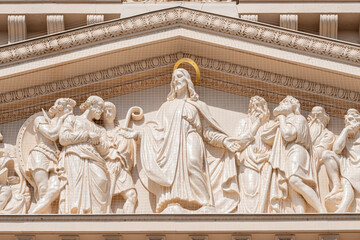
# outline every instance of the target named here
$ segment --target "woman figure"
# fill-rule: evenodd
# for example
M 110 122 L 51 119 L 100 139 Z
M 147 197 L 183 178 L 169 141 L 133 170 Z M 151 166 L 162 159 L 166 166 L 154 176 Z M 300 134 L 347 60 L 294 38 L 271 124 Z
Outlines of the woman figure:
M 104 100 L 97 96 L 91 96 L 79 107 L 83 114 L 79 116 L 69 116 L 65 121 L 61 129 L 59 138 L 60 143 L 63 147 L 58 167 L 64 171 L 66 178 L 66 184 L 61 193 L 59 211 L 64 214 L 99 213 L 106 213 L 109 197 L 108 199 L 110 183 L 109 176 L 104 160 L 101 156 L 107 155 L 108 150 L 106 130 L 93 122 L 95 119 L 99 120 L 104 109 Z
M 232 179 L 236 179 L 235 161 L 231 169 L 227 164 L 213 164 L 221 167 L 210 169 L 207 160 L 206 146 L 204 142 L 216 147 L 230 150 L 235 153 L 240 147 L 236 140 L 228 137 L 212 117 L 206 104 L 198 100 L 199 97 L 195 90 L 189 74 L 185 69 L 179 68 L 173 72 L 170 92 L 165 103 L 160 107 L 155 121 L 148 122 L 145 126 L 141 138 L 141 160 L 138 166 L 141 178 L 145 186 L 157 196 L 156 212 L 173 213 L 184 213 L 199 210 L 203 212 L 214 212 L 216 204 L 213 193 L 213 186 L 222 186 L 221 194 L 225 199 L 234 189 L 227 189 Z M 230 199 L 235 202 L 227 205 L 229 209 L 219 211 L 234 211 L 233 207 L 238 203 L 238 195 Z M 216 175 L 221 182 L 213 182 L 212 174 Z M 228 171 L 222 171 L 225 167 Z

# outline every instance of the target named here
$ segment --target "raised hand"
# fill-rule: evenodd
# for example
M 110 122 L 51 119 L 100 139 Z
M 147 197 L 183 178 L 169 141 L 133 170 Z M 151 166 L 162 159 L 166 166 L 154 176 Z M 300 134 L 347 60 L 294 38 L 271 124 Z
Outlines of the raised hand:
M 125 138 L 130 139 L 135 139 L 139 137 L 139 132 L 133 129 L 129 128 L 121 128 L 119 132 L 119 134 Z

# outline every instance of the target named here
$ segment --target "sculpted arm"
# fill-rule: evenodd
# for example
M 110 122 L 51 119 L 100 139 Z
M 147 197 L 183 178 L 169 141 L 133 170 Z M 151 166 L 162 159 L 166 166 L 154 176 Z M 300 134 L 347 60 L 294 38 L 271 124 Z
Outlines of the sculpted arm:
M 65 146 L 78 143 L 86 142 L 89 138 L 89 133 L 85 131 L 76 131 L 75 128 L 75 117 L 73 116 L 69 116 L 65 121 L 60 131 L 59 138 L 60 144 L 64 146 Z
M 59 132 L 62 126 L 64 119 L 69 115 L 67 114 L 59 118 L 55 127 L 53 128 L 50 127 L 49 124 L 45 124 L 45 122 L 40 122 L 39 120 L 41 119 L 36 119 L 34 124 L 38 126 L 37 129 L 41 134 L 47 138 L 52 141 L 56 141 L 59 137 Z
M 203 137 L 205 141 L 211 145 L 222 148 L 224 148 L 224 141 L 227 137 L 225 134 L 221 133 L 216 130 L 205 121 L 203 121 Z
M 340 134 L 336 139 L 333 146 L 333 151 L 338 154 L 341 154 L 346 144 L 347 136 L 348 138 L 349 128 L 345 127 Z
M 238 143 L 239 143 L 241 147 L 240 149 L 241 151 L 245 149 L 250 143 L 254 141 L 255 138 L 254 137 L 259 127 L 259 124 L 256 124 L 260 121 L 257 121 L 257 123 L 253 124 L 248 123 L 246 119 L 241 119 L 239 125 L 237 132 L 237 139 L 239 140 Z
M 96 147 L 100 154 L 103 156 L 107 155 L 109 151 L 109 148 L 110 144 L 107 138 L 107 134 L 105 129 L 102 129 L 101 132 L 100 141 L 98 145 L 96 145 Z
M 278 118 L 279 120 L 280 126 L 280 130 L 283 138 L 287 141 L 290 142 L 295 140 L 297 136 L 296 128 L 292 125 L 287 123 L 286 122 L 285 116 L 281 115 L 280 114 Z

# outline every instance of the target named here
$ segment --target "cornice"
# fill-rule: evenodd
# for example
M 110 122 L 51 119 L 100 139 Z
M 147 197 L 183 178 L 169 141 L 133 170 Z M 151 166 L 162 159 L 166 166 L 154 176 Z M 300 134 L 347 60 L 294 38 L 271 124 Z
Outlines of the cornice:
M 12 234 L 16 233 L 27 234 L 58 234 L 62 233 L 79 234 L 95 233 L 100 235 L 106 233 L 140 234 L 159 233 L 174 234 L 174 232 L 187 234 L 196 233 L 214 234 L 225 233 L 237 233 L 242 232 L 255 234 L 280 233 L 300 233 L 304 234 L 333 233 L 359 233 L 358 223 L 360 219 L 360 214 L 333 214 L 329 213 L 327 214 L 191 214 L 193 215 L 177 214 L 172 215 L 166 214 L 110 214 L 103 215 L 99 214 L 85 215 L 4 215 L 0 216 L 0 231 L 4 234 Z
M 18 120 L 29 116 L 34 113 L 50 107 L 58 97 L 73 97 L 78 103 L 85 100 L 91 94 L 99 95 L 105 99 L 151 88 L 168 83 L 171 78 L 171 68 L 177 60 L 184 57 L 192 59 L 197 62 L 203 73 L 199 85 L 205 87 L 244 96 L 262 95 L 267 101 L 278 104 L 285 95 L 290 94 L 299 99 L 304 110 L 309 110 L 316 105 L 324 106 L 329 114 L 333 116 L 342 117 L 349 107 L 360 108 L 360 93 L 354 91 L 338 88 L 301 79 L 291 77 L 214 59 L 179 52 L 172 54 L 145 59 L 138 61 L 58 81 L 5 93 L 0 96 L 0 107 L 6 109 L 6 105 L 19 106 L 9 108 L 0 112 L 1 116 L 0 123 Z M 131 76 L 158 69 L 157 74 L 148 74 L 147 78 L 142 77 L 138 78 Z M 125 78 L 132 79 L 127 81 L 118 81 Z M 215 76 L 222 73 L 222 77 Z
M 14 44 L 0 48 L 0 64 L 10 63 L 51 53 L 70 49 L 75 47 L 88 45 L 105 40 L 109 40 L 125 36 L 150 30 L 155 30 L 170 26 L 177 27 L 175 26 L 193 27 L 206 30 L 212 32 L 224 34 L 278 47 L 299 51 L 309 54 L 315 54 L 326 57 L 339 59 L 352 63 L 360 63 L 360 47 L 357 45 L 329 39 L 322 37 L 281 28 L 261 23 L 250 22 L 242 19 L 237 19 L 200 11 L 188 9 L 183 7 L 176 7 L 122 19 L 97 24 L 43 37 Z

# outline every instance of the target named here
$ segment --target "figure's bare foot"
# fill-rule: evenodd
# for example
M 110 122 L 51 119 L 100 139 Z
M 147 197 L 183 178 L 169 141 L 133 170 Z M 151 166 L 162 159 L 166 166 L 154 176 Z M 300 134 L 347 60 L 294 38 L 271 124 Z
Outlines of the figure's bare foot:
M 326 198 L 330 198 L 339 193 L 342 192 L 342 189 L 340 185 L 334 185 L 333 189 L 332 190 L 329 194 L 327 194 Z

